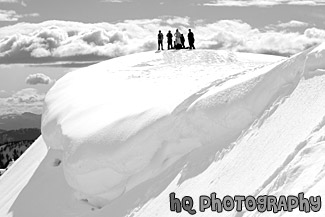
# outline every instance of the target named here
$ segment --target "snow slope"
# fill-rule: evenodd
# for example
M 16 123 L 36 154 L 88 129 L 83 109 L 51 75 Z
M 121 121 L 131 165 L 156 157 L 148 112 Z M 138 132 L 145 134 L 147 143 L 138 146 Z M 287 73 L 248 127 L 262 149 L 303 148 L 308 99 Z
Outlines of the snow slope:
M 303 193 L 307 195 L 325 196 L 325 160 L 324 155 L 325 107 L 325 43 L 316 48 L 310 49 L 287 59 L 272 56 L 218 51 L 172 51 L 157 53 L 150 52 L 131 55 L 103 62 L 68 74 L 58 81 L 46 96 L 42 124 L 42 136 L 22 158 L 0 180 L 0 193 L 7 189 L 8 195 L 0 204 L 8 204 L 0 210 L 0 216 L 132 216 L 189 216 L 188 212 L 174 213 L 169 210 L 169 193 L 175 192 L 178 198 L 188 195 L 195 199 L 194 207 L 198 211 L 197 202 L 200 195 L 215 192 L 221 197 L 227 195 L 259 195 L 264 194 L 283 195 Z M 30 167 L 28 174 L 19 184 L 26 188 L 11 191 L 12 185 L 9 179 L 16 179 L 26 167 Z M 222 216 L 244 216 L 275 215 L 271 213 L 243 212 L 238 213 L 233 211 L 216 214 Z M 197 216 L 216 216 L 215 212 L 207 211 Z M 281 212 L 276 215 L 303 215 L 296 212 Z M 323 209 L 311 216 L 325 216 Z M 32 163 L 29 159 L 35 157 L 39 160 Z M 23 161 L 29 162 L 24 165 L 18 164 Z
M 6 216 L 10 208 L 22 190 L 27 184 L 34 172 L 42 161 L 47 152 L 47 148 L 44 144 L 42 137 L 38 138 L 30 148 L 15 162 L 13 166 L 9 167 L 8 171 L 1 177 L 0 182 L 0 190 L 1 194 L 0 201 L 1 206 L 0 207 L 0 216 Z
M 134 55 L 116 60 L 127 64 L 119 68 L 118 73 L 111 69 L 120 64 L 115 61 L 109 61 L 104 65 L 99 65 L 93 70 L 84 70 L 76 71 L 61 79 L 48 93 L 45 101 L 42 125 L 42 134 L 47 145 L 54 149 L 63 150 L 63 168 L 68 184 L 79 192 L 80 196 L 96 206 L 102 206 L 141 183 L 158 175 L 177 160 L 194 149 L 202 146 L 211 145 L 221 138 L 227 138 L 231 135 L 238 133 L 261 113 L 272 98 L 278 98 L 276 92 L 286 81 L 275 81 L 267 85 L 272 85 L 272 90 L 264 94 L 259 91 L 258 96 L 250 95 L 244 92 L 258 92 L 253 88 L 264 88 L 260 76 L 249 75 L 242 79 L 235 79 L 222 87 L 213 83 L 220 75 L 212 71 L 210 67 L 226 62 L 246 62 L 235 55 L 225 52 L 216 55 L 208 51 L 187 53 L 185 52 L 174 53 L 169 52 L 154 56 L 150 53 Z M 189 70 L 190 64 L 197 65 L 201 58 L 209 66 L 209 71 L 205 68 L 199 72 Z M 243 105 L 244 100 L 261 100 L 257 108 L 254 103 Z M 180 67 L 183 75 L 174 76 L 172 67 Z M 132 69 L 139 65 L 147 65 L 137 72 Z M 139 56 L 146 59 L 144 63 L 137 60 Z M 90 83 L 97 85 L 90 88 L 84 88 Z M 246 95 L 253 99 L 242 99 Z M 142 74 L 151 71 L 147 76 Z M 265 68 L 260 74 L 267 72 Z M 179 59 L 175 55 L 180 55 Z

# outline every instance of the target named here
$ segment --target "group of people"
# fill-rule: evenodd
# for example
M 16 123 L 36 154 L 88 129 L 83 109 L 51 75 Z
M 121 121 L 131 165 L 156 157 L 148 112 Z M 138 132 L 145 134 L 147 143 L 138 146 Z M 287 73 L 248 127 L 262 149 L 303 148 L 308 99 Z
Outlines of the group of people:
M 178 29 L 176 29 L 175 35 L 174 33 L 175 39 L 173 43 L 173 35 L 170 30 L 168 32 L 166 36 L 167 37 L 168 49 L 185 49 L 185 40 L 184 35 L 180 33 Z M 189 49 L 195 49 L 194 45 L 194 41 L 195 41 L 193 32 L 189 28 L 189 32 L 187 36 L 188 37 Z M 160 29 L 158 33 L 158 50 L 163 50 L 163 42 L 164 36 Z

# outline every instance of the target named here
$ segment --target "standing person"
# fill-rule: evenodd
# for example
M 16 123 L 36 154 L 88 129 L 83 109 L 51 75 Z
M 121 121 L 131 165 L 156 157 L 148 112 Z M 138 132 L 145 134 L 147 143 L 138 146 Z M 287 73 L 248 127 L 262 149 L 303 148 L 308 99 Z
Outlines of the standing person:
M 181 45 L 181 39 L 180 41 L 181 34 L 178 30 L 177 28 L 176 31 L 174 35 L 175 37 L 175 47 L 176 49 L 180 49 Z
M 163 50 L 163 33 L 162 35 L 161 30 L 159 30 L 158 37 L 158 50 L 160 50 L 160 46 L 161 46 L 161 50 Z
M 168 50 L 171 49 L 173 49 L 172 40 L 173 35 L 172 34 L 170 30 L 169 29 L 167 36 L 166 34 L 168 41 L 167 40 L 168 44 Z
M 194 45 L 194 41 L 195 41 L 193 32 L 191 32 L 191 29 L 189 29 L 188 38 L 190 49 L 193 49 L 191 48 L 195 49 Z
M 181 39 L 182 48 L 185 49 L 185 39 L 183 34 L 181 34 L 180 41 Z

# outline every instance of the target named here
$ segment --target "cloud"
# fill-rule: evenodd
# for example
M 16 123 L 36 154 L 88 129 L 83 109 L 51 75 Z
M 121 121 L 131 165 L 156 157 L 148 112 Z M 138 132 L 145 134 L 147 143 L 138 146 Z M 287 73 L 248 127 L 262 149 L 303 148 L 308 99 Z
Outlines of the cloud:
M 224 20 L 213 23 L 209 23 L 195 28 L 194 32 L 196 36 L 196 41 L 197 47 L 212 49 L 226 49 L 236 51 L 281 55 L 285 56 L 294 54 L 317 44 L 325 41 L 325 38 L 322 34 L 324 31 L 316 28 L 306 29 L 304 33 L 285 31 L 273 31 L 275 30 L 263 31 L 252 27 L 248 24 L 237 20 Z
M 171 18 L 165 17 L 166 18 L 165 20 L 164 17 L 163 17 L 161 17 L 162 20 L 163 18 L 168 25 L 177 25 L 190 26 L 190 18 L 188 17 L 173 17 Z
M 11 4 L 15 3 L 15 4 L 19 3 L 21 6 L 25 7 L 28 5 L 22 0 L 17 1 L 19 0 L 0 0 L 0 4 L 3 3 L 7 3 Z
M 281 23 L 277 25 L 278 27 L 283 28 L 294 28 L 303 27 L 307 27 L 309 24 L 308 23 L 294 20 L 293 20 L 291 21 L 290 21 L 286 23 Z
M 0 98 L 0 114 L 19 113 L 27 112 L 40 113 L 42 112 L 42 108 L 45 95 L 46 94 L 42 94 L 38 93 L 36 89 L 32 88 L 27 88 L 16 92 L 11 95 L 11 96 L 3 98 Z
M 288 31 L 299 28 L 302 29 L 306 28 L 311 25 L 309 24 L 308 23 L 295 20 L 290 20 L 292 21 L 282 23 L 280 22 L 277 24 L 272 24 L 265 27 L 266 30 L 272 30 L 277 31 L 288 30 Z
M 291 5 L 307 5 L 311 6 L 324 5 L 325 3 L 325 1 L 313 1 L 309 0 L 311 1 L 305 0 L 291 0 L 293 1 L 289 1 L 288 4 Z
M 5 98 L 10 96 L 10 95 L 7 91 L 3 90 L 0 90 L 0 98 Z
M 45 84 L 50 84 L 54 82 L 51 78 L 41 73 L 35 73 L 37 74 L 32 74 L 27 77 L 25 81 L 26 83 L 30 85 Z
M 0 0 L 0 3 L 16 3 L 19 1 L 15 0 Z
M 314 38 L 324 40 L 325 38 L 325 30 L 321 29 L 318 29 L 314 27 L 312 28 L 306 29 L 304 33 L 305 36 L 309 38 Z
M 150 50 L 154 47 L 147 44 L 156 44 L 156 34 L 157 28 L 162 23 L 161 20 L 152 19 L 154 20 L 145 20 L 127 21 L 115 24 L 104 23 L 90 24 L 86 24 L 74 22 L 54 21 L 47 22 L 40 24 L 20 24 L 0 29 L 0 36 L 7 36 L 0 40 L 0 63 L 45 63 L 63 61 L 77 62 L 80 61 L 98 61 L 132 53 Z
M 16 11 L 12 10 L 1 10 L 0 8 L 0 21 L 18 21 L 20 19 L 24 17 L 36 17 L 40 15 L 36 13 L 28 14 L 17 14 Z
M 0 21 L 17 21 L 18 19 L 22 17 L 22 16 L 17 14 L 15 11 L 11 10 L 1 10 L 0 8 Z
M 33 88 L 25 88 L 15 93 L 9 98 L 7 98 L 7 102 L 23 103 L 30 104 L 37 102 L 43 102 L 44 99 L 44 95 L 42 95 L 38 94 L 37 90 Z
M 61 21 L 49 21 L 38 24 L 25 23 L 21 23 L 14 25 L 0 28 L 0 64 L 21 63 L 50 63 L 65 64 L 89 62 L 96 62 L 128 54 L 156 49 L 157 43 L 156 39 L 158 30 L 167 33 L 169 29 L 173 31 L 177 28 L 186 35 L 189 27 L 193 30 L 196 40 L 196 47 L 210 49 L 227 49 L 235 51 L 242 51 L 260 53 L 265 53 L 283 55 L 291 55 L 324 41 L 322 34 L 323 30 L 315 28 L 309 28 L 303 33 L 295 32 L 274 29 L 259 30 L 239 20 L 224 20 L 208 23 L 201 20 L 191 20 L 187 17 L 162 17 L 154 19 L 128 20 L 114 24 L 106 23 L 84 24 L 84 23 Z M 299 26 L 306 25 L 302 22 L 296 21 L 292 21 L 284 24 L 279 24 L 279 26 Z
M 270 0 L 263 0 L 259 1 L 249 0 L 246 1 L 242 0 L 220 0 L 216 1 L 211 1 L 202 5 L 207 6 L 234 6 L 241 7 L 254 6 L 258 6 L 263 7 L 277 5 L 278 3 L 274 1 Z
M 230 6 L 245 7 L 252 6 L 265 7 L 269 7 L 277 5 L 305 5 L 312 6 L 325 5 L 325 0 L 313 0 L 315 1 L 307 0 L 214 0 L 198 5 L 211 6 Z

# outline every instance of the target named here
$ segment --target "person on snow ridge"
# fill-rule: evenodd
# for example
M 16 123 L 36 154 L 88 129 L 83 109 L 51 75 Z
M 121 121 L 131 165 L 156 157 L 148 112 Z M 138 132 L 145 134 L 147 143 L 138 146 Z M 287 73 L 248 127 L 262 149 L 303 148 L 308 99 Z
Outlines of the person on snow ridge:
M 180 49 L 181 47 L 181 41 L 180 36 L 181 38 L 181 34 L 178 30 L 177 28 L 176 31 L 174 35 L 175 37 L 175 47 L 176 49 Z
M 168 50 L 171 49 L 173 49 L 172 40 L 173 35 L 172 34 L 170 30 L 169 30 L 166 36 L 167 36 L 168 42 L 167 40 L 168 44 Z
M 181 34 L 180 41 L 181 39 L 182 48 L 185 49 L 185 39 L 183 34 Z
M 163 33 L 162 35 L 161 30 L 159 30 L 158 37 L 158 50 L 160 50 L 160 46 L 162 51 L 163 49 Z
M 191 48 L 195 49 L 194 44 L 195 41 L 193 31 L 192 33 L 191 29 L 189 29 L 188 38 L 189 45 L 190 47 L 188 48 L 193 49 Z

